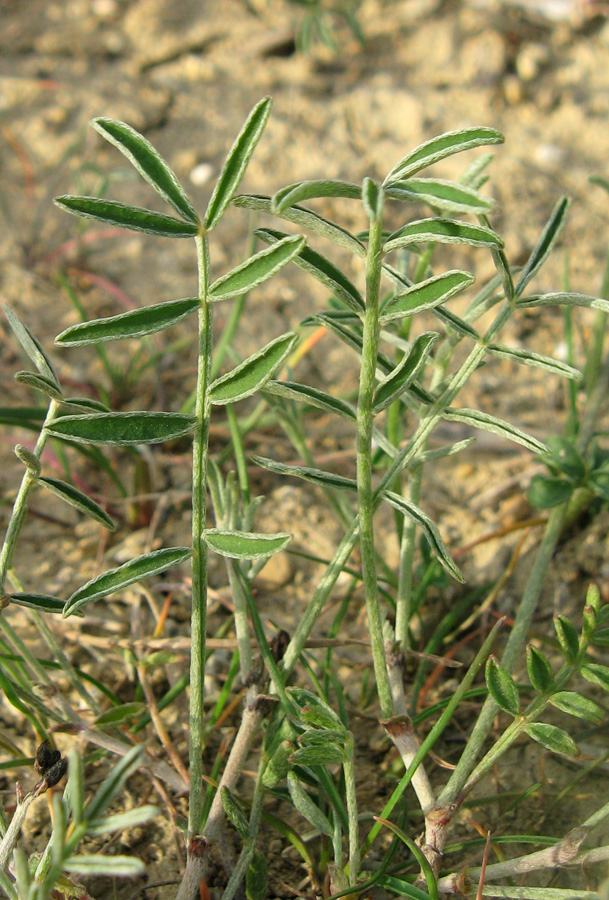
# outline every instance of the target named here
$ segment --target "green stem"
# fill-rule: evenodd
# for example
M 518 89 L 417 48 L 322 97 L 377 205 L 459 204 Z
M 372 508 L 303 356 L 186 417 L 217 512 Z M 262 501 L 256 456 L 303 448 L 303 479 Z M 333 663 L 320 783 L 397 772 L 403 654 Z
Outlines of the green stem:
M 407 520 L 404 524 L 400 546 L 400 553 L 398 573 L 398 589 L 396 595 L 396 613 L 395 638 L 403 653 L 407 653 L 409 646 L 409 627 L 411 616 L 411 606 L 413 582 L 413 569 L 416 544 L 416 527 L 413 521 Z M 419 465 L 412 471 L 408 486 L 409 500 L 416 505 L 419 503 L 423 471 L 423 466 Z
M 566 509 L 564 505 L 553 510 L 546 526 L 544 536 L 533 564 L 501 662 L 502 666 L 509 672 L 518 659 L 525 642 L 531 619 L 537 607 L 538 600 L 545 581 L 548 569 L 562 530 Z M 498 707 L 490 695 L 485 702 L 458 764 L 437 801 L 437 805 L 441 807 L 454 802 L 464 787 L 475 765 L 475 761 L 491 726 Z
M 212 309 L 208 300 L 209 256 L 207 238 L 198 235 L 196 239 L 199 280 L 199 332 L 196 419 L 193 448 L 192 570 L 191 653 L 190 678 L 190 707 L 189 711 L 190 745 L 189 755 L 190 771 L 190 787 L 188 829 L 189 842 L 198 834 L 202 824 L 203 800 L 203 767 L 202 762 L 204 695 L 204 674 L 206 627 L 207 587 L 207 549 L 202 537 L 206 522 L 206 481 L 210 419 L 210 409 L 206 397 L 210 379 L 212 351 Z
M 28 498 L 30 491 L 37 481 L 37 475 L 28 468 L 25 472 L 14 504 L 0 555 L 0 598 L 4 592 L 5 583 L 8 572 L 12 564 L 12 560 L 18 537 L 26 515 Z M 60 406 L 59 401 L 51 400 L 43 426 L 38 438 L 33 452 L 36 457 L 40 458 L 48 437 L 46 426 L 55 418 Z
M 385 719 L 393 714 L 393 708 L 391 690 L 387 672 L 377 578 L 373 523 L 374 507 L 372 484 L 372 457 L 373 401 L 379 337 L 379 303 L 382 251 L 382 216 L 370 223 L 366 270 L 366 308 L 363 324 L 363 341 L 357 416 L 357 473 L 360 543 L 363 580 L 373 661 L 382 715 Z
M 346 759 L 343 765 L 345 784 L 345 790 L 349 823 L 349 869 L 348 876 L 350 885 L 355 885 L 357 881 L 360 863 L 359 836 L 359 826 L 356 791 L 353 736 L 350 732 L 345 741 L 345 749 Z
M 388 819 L 409 784 L 418 768 L 450 722 L 452 721 L 455 710 L 469 689 L 478 672 L 483 665 L 491 649 L 502 621 L 501 619 L 489 633 L 468 671 L 440 717 L 421 744 L 409 767 L 383 809 L 379 818 Z M 363 858 L 383 827 L 377 822 L 370 831 L 362 846 L 361 854 Z

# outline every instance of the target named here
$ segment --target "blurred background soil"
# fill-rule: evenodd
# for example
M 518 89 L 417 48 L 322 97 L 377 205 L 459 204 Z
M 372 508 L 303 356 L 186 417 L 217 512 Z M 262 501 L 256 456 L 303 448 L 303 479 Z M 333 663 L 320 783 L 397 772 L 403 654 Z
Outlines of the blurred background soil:
M 363 47 L 340 17 L 335 21 L 338 53 L 316 43 L 307 53 L 298 52 L 295 40 L 302 16 L 298 6 L 281 0 L 63 0 L 2 0 L 0 10 L 0 291 L 50 352 L 63 382 L 92 397 L 105 374 L 91 349 L 52 350 L 53 337 L 78 319 L 65 287 L 75 292 L 90 319 L 196 292 L 196 261 L 190 244 L 85 225 L 54 208 L 52 196 L 104 188 L 106 196 L 149 207 L 155 200 L 118 154 L 86 125 L 91 117 L 101 115 L 124 120 L 146 135 L 173 167 L 199 210 L 204 209 L 227 150 L 252 106 L 264 95 L 273 96 L 273 111 L 241 190 L 270 194 L 287 183 L 308 178 L 380 179 L 409 149 L 439 133 L 476 124 L 491 125 L 505 133 L 505 144 L 495 148 L 489 191 L 498 203 L 491 224 L 503 236 L 510 264 L 523 263 L 561 194 L 573 200 L 560 247 L 534 284 L 535 292 L 561 289 L 567 257 L 571 289 L 597 294 L 609 241 L 608 194 L 588 183 L 589 175 L 609 176 L 609 25 L 603 7 L 581 2 L 504 3 L 499 0 L 364 0 L 357 15 L 365 40 Z M 519 448 L 481 437 L 473 449 L 437 467 L 424 489 L 422 506 L 434 518 L 472 585 L 492 580 L 504 570 L 519 538 L 464 549 L 477 537 L 531 515 L 523 495 L 537 462 Z M 121 530 L 103 545 L 97 528 L 71 517 L 69 509 L 35 497 L 17 559 L 32 588 L 62 596 L 99 570 L 101 559 L 115 565 L 142 551 L 150 539 L 150 520 L 140 503 L 133 518 L 120 506 Z M 564 386 L 543 372 L 496 361 L 477 374 L 461 401 L 509 419 L 542 438 L 557 431 L 565 414 Z M 234 346 L 243 357 L 322 307 L 327 299 L 317 284 L 286 270 L 252 295 Z M 170 337 L 152 341 L 150 352 L 164 351 L 133 386 L 125 381 L 112 398 L 119 408 L 177 409 L 195 384 L 195 352 L 188 326 L 178 326 Z M 256 487 L 267 495 L 260 527 L 293 530 L 297 546 L 325 557 L 340 535 L 315 491 L 258 474 Z M 608 583 L 606 520 L 602 516 L 573 535 L 547 587 L 545 618 L 553 611 L 579 609 L 587 579 Z M 188 543 L 188 449 L 172 448 L 152 453 L 152 479 L 144 488 L 157 515 L 153 542 Z M 318 570 L 285 557 L 275 561 L 260 584 L 261 610 L 280 626 L 292 630 Z M 84 649 L 75 630 L 64 637 L 78 661 L 104 673 L 105 657 L 93 639 L 129 636 L 132 625 L 124 598 L 92 609 L 87 628 L 93 643 Z M 328 337 L 305 357 L 296 376 L 340 394 L 354 390 L 355 362 Z M 563 316 L 557 310 L 531 311 L 509 325 L 507 337 L 513 344 L 564 358 Z M 212 272 L 218 276 L 247 253 L 248 215 L 232 209 L 212 239 Z M 31 394 L 12 380 L 21 357 L 4 321 L 0 352 L 1 406 L 35 403 Z M 322 418 L 311 426 L 310 441 L 317 454 L 336 454 L 343 471 L 353 465 L 349 436 Z M 147 855 L 152 881 L 167 875 L 179 852 L 174 837 L 159 826 L 153 838 L 133 850 Z M 1 435 L 0 491 L 12 498 L 21 470 L 12 453 L 15 435 Z M 359 210 L 347 202 L 319 202 L 316 208 L 355 231 L 366 227 Z M 443 251 L 442 260 L 485 277 L 493 271 L 483 252 Z M 261 433 L 247 449 L 296 461 L 281 435 Z M 526 575 L 526 563 L 499 595 L 495 608 L 510 615 Z M 75 470 L 90 490 L 113 496 L 107 479 L 75 460 Z M 436 168 L 439 177 L 458 177 L 473 156 L 450 159 Z M 115 367 L 125 367 L 137 346 L 123 343 L 108 350 Z M 184 635 L 187 601 L 167 625 Z M 589 335 L 593 314 L 576 313 L 578 334 Z M 222 613 L 223 566 L 212 568 Z M 346 628 L 361 637 L 362 617 L 354 613 Z M 220 425 L 211 438 L 218 453 L 227 436 Z M 520 552 L 524 557 L 534 546 L 539 532 L 532 532 Z M 215 325 L 220 330 L 229 312 L 219 304 Z M 290 896 L 279 887 L 290 875 L 277 874 L 276 896 Z M 27 731 L 5 710 L 5 717 L 22 736 Z M 388 563 L 396 561 L 397 547 L 387 543 Z M 10 506 L 0 507 L 0 525 L 6 523 Z M 351 277 L 362 279 L 356 264 L 349 262 Z M 119 455 L 116 462 L 130 472 L 128 460 Z M 185 753 L 186 734 L 175 740 Z M 443 442 L 461 435 L 446 430 Z

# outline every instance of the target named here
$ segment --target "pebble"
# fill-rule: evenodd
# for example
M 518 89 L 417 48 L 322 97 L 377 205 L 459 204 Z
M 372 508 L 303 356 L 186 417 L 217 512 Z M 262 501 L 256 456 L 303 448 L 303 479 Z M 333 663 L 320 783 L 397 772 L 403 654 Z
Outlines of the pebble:
M 210 180 L 214 173 L 214 167 L 209 163 L 203 162 L 194 166 L 189 173 L 189 179 L 195 186 L 203 186 Z
M 550 61 L 550 51 L 546 45 L 539 43 L 524 43 L 521 47 L 516 58 L 515 63 L 516 72 L 521 80 L 525 82 L 532 82 L 538 77 L 541 71 Z
M 290 557 L 286 551 L 282 551 L 270 557 L 256 577 L 255 583 L 261 587 L 269 589 L 278 589 L 285 586 L 292 579 L 293 571 Z

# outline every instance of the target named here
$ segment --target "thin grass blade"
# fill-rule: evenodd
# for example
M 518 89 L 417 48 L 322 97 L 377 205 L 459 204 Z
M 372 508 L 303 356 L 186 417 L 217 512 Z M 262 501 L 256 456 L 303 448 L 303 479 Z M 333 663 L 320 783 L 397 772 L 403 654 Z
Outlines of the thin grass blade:
M 209 388 L 208 397 L 210 402 L 215 405 L 224 405 L 244 399 L 262 388 L 287 358 L 298 339 L 298 335 L 292 332 L 279 337 L 251 356 L 230 372 L 216 379 Z
M 88 197 L 64 195 L 54 199 L 55 204 L 63 210 L 82 217 L 89 218 L 111 225 L 154 235 L 178 238 L 187 238 L 197 236 L 199 227 L 193 223 L 181 220 L 143 208 L 130 206 L 116 201 Z
M 47 428 L 48 433 L 55 437 L 67 439 L 81 443 L 124 446 L 134 444 L 159 443 L 176 439 L 192 432 L 195 426 L 195 417 L 171 413 L 153 412 L 115 412 L 68 416 L 54 420 Z
M 186 298 L 126 312 L 115 316 L 93 320 L 69 327 L 55 338 L 55 343 L 64 346 L 79 346 L 120 339 L 134 338 L 160 331 L 183 320 L 199 308 L 200 302 L 197 298 Z
M 177 547 L 157 550 L 133 559 L 117 568 L 107 571 L 88 582 L 72 594 L 65 605 L 63 614 L 64 618 L 72 614 L 86 603 L 120 591 L 132 584 L 161 573 L 178 565 L 189 557 L 191 552 L 190 548 Z
M 145 180 L 186 220 L 198 226 L 199 220 L 196 212 L 173 171 L 152 145 L 138 132 L 126 123 L 108 118 L 99 117 L 92 120 L 92 127 L 105 139 L 117 148 L 131 163 Z
M 492 128 L 480 126 L 448 132 L 421 144 L 394 166 L 385 179 L 384 186 L 408 177 L 425 168 L 447 157 L 478 146 L 503 143 L 504 138 L 501 133 Z
M 305 246 L 305 238 L 301 236 L 286 236 L 271 247 L 259 252 L 213 283 L 209 290 L 209 300 L 215 302 L 246 293 L 267 280 L 291 261 L 296 259 Z
M 254 107 L 229 152 L 205 213 L 204 224 L 206 230 L 211 231 L 217 224 L 233 197 L 243 177 L 250 159 L 262 134 L 270 113 L 272 101 L 269 97 L 263 99 Z

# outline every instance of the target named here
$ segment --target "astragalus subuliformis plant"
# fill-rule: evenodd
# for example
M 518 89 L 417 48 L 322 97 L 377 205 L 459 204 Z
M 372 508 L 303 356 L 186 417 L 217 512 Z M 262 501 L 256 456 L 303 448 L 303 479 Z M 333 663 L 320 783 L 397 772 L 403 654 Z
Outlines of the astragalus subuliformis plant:
M 528 628 L 561 527 L 551 518 L 501 662 L 489 655 L 498 627 L 492 629 L 421 744 L 411 719 L 413 700 L 405 686 L 405 659 L 414 651 L 411 625 L 425 592 L 415 577 L 416 536 L 423 534 L 428 581 L 438 577 L 438 565 L 458 582 L 463 578 L 425 508 L 424 468 L 439 457 L 460 452 L 470 441 L 429 450 L 429 437 L 442 419 L 498 434 L 540 454 L 547 450 L 541 441 L 489 413 L 455 406 L 460 391 L 490 354 L 576 381 L 581 377 L 573 366 L 499 342 L 506 323 L 523 309 L 554 304 L 609 309 L 604 301 L 574 293 L 524 294 L 557 239 L 568 203 L 559 202 L 529 259 L 515 279 L 500 238 L 489 226 L 493 203 L 480 192 L 489 156 L 476 160 L 458 183 L 420 176 L 424 169 L 454 154 L 503 141 L 494 128 L 476 127 L 446 134 L 417 147 L 395 166 L 381 185 L 366 177 L 362 184 L 325 179 L 293 183 L 271 197 L 235 195 L 270 112 L 269 98 L 255 106 L 229 153 L 204 214 L 200 217 L 170 168 L 144 137 L 123 123 L 101 117 L 93 123 L 173 209 L 172 216 L 95 197 L 60 196 L 56 204 L 71 213 L 152 235 L 194 239 L 199 276 L 197 295 L 71 326 L 56 339 L 61 346 L 77 346 L 152 334 L 196 314 L 198 321 L 197 379 L 194 412 L 84 410 L 66 400 L 41 346 L 12 312 L 8 320 L 39 372 L 29 380 L 51 400 L 35 451 L 18 450 L 26 468 L 2 554 L 2 584 L 11 583 L 4 600 L 67 616 L 83 612 L 87 605 L 176 566 L 190 564 L 192 577 L 188 768 L 173 754 L 173 781 L 188 787 L 187 859 L 178 899 L 193 900 L 210 869 L 212 847 L 222 847 L 228 876 L 222 900 L 230 900 L 245 882 L 248 898 L 265 897 L 266 857 L 256 846 L 263 817 L 292 841 L 305 861 L 315 891 L 325 876 L 330 894 L 352 896 L 375 885 L 393 894 L 418 898 L 459 890 L 473 896 L 479 883 L 441 870 L 448 828 L 466 794 L 522 733 L 555 752 L 572 755 L 578 748 L 558 726 L 536 721 L 549 705 L 598 722 L 599 706 L 564 687 L 578 673 L 606 688 L 609 670 L 587 657 L 603 614 L 596 593 L 590 593 L 581 638 L 573 625 L 557 625 L 566 664 L 554 675 L 551 662 L 532 646 L 528 656 L 531 684 L 539 696 L 521 711 L 519 692 L 510 672 L 524 653 Z M 193 435 L 192 545 L 154 550 L 100 575 L 77 589 L 66 601 L 22 590 L 11 563 L 30 490 L 45 486 L 107 526 L 105 511 L 69 486 L 49 483 L 39 460 L 47 438 L 90 446 L 156 444 Z M 255 456 L 255 462 L 269 471 L 310 481 L 322 489 L 345 532 L 292 634 L 266 635 L 251 584 L 263 561 L 289 544 L 290 522 L 276 535 L 252 531 L 257 501 L 251 498 L 243 435 L 266 407 L 296 446 L 304 465 L 295 466 Z M 237 299 L 229 330 L 248 315 L 242 298 L 291 262 L 322 283 L 333 296 L 328 311 L 309 315 L 301 328 L 324 328 L 357 354 L 360 364 L 357 403 L 291 380 L 272 380 L 296 350 L 301 330 L 280 335 L 227 373 L 219 375 L 211 322 L 215 303 Z M 336 676 L 333 649 L 349 602 L 356 602 L 360 586 L 365 603 L 380 722 L 402 758 L 406 771 L 384 807 L 365 811 L 358 807 L 357 774 L 361 772 L 344 688 Z M 224 766 L 203 771 L 204 730 L 213 719 L 205 705 L 204 672 L 210 650 L 207 644 L 208 552 L 224 556 L 234 609 L 234 628 L 244 700 L 241 721 Z M 261 226 L 255 234 L 269 245 L 214 281 L 210 278 L 210 237 L 230 203 L 297 225 L 299 235 Z M 457 768 L 444 785 L 433 785 L 426 770 L 430 752 L 486 662 L 488 697 Z M 302 410 L 312 406 L 353 424 L 357 464 L 349 477 L 320 469 L 308 444 Z M 464 269 L 433 273 L 434 250 L 440 244 L 463 245 L 491 253 L 497 274 L 473 294 L 462 316 L 446 306 L 452 297 L 472 289 L 475 277 Z M 334 621 L 321 664 L 308 653 L 313 629 L 342 571 L 353 577 L 353 587 Z M 323 197 L 360 201 L 364 231 L 357 236 L 301 204 Z M 374 515 L 382 503 L 392 507 L 400 549 L 398 572 L 389 571 L 375 539 Z M 263 807 L 268 794 L 291 805 L 321 839 L 318 860 L 291 827 Z M 225 407 L 237 472 L 227 474 L 209 452 L 210 422 Z M 359 288 L 339 266 L 308 244 L 304 234 L 331 242 L 364 262 L 365 276 Z M 389 204 L 427 204 L 434 215 L 412 220 L 389 233 L 385 226 Z M 407 824 L 398 802 L 412 783 L 425 821 L 423 838 Z M 253 796 L 237 796 L 238 783 L 258 732 L 262 734 Z M 395 840 L 379 867 L 367 863 L 367 853 L 383 827 L 393 830 Z M 481 752 L 499 708 L 514 720 L 486 754 Z M 260 407 L 245 421 L 237 417 L 234 405 L 261 392 Z M 235 860 L 224 833 L 227 817 L 237 832 L 241 847 Z M 310 686 L 289 686 L 297 662 L 304 662 Z M 425 312 L 435 315 L 439 330 L 415 332 Z M 416 863 L 412 876 L 396 848 L 403 842 Z M 360 825 L 372 812 L 379 818 L 361 844 Z M 463 363 L 454 363 L 454 349 L 463 341 L 470 347 Z M 585 835 L 607 815 L 603 807 L 585 826 Z M 495 312 L 484 333 L 475 328 L 482 314 Z M 45 896 L 35 872 L 31 897 Z M 53 858 L 58 870 L 71 864 L 58 852 Z M 580 862 L 582 838 L 569 859 Z M 361 570 L 350 559 L 359 547 Z M 114 721 L 100 718 L 94 732 Z M 547 853 L 540 865 L 554 865 Z

